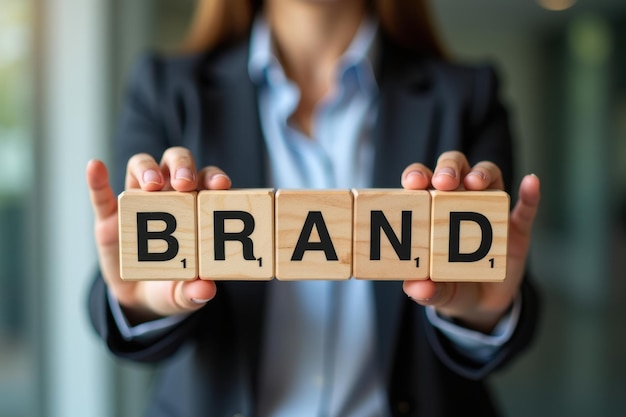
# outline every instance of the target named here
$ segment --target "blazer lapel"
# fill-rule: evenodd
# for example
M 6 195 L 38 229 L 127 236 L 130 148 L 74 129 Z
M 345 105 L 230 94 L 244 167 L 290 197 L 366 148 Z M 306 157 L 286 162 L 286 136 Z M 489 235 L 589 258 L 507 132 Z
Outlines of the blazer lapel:
M 429 166 L 433 166 L 436 141 L 436 133 L 433 129 L 437 115 L 431 77 L 425 60 L 415 57 L 414 53 L 398 49 L 388 43 L 383 42 L 384 45 L 379 78 L 379 88 L 380 92 L 378 121 L 374 135 L 376 153 L 373 187 L 399 187 L 401 173 L 410 163 L 421 162 Z
M 420 162 L 432 167 L 435 161 L 436 143 L 435 121 L 437 116 L 435 102 L 427 67 L 423 60 L 415 57 L 414 53 L 398 50 L 390 44 L 383 41 L 383 53 L 379 77 L 380 94 L 378 121 L 374 136 L 376 152 L 374 167 L 373 186 L 379 188 L 400 188 L 401 173 L 412 162 Z M 406 302 L 406 296 L 402 289 L 402 282 L 378 281 L 374 283 L 375 294 L 379 361 L 386 381 L 390 376 L 401 318 L 401 311 Z
M 205 160 L 222 168 L 230 176 L 234 188 L 255 188 L 266 187 L 266 152 L 259 119 L 256 90 L 248 75 L 247 68 L 249 42 L 245 41 L 207 57 L 211 64 L 205 66 L 203 75 L 205 87 L 202 98 L 204 111 L 203 132 L 203 153 Z
M 210 64 L 205 66 L 203 76 L 205 89 L 201 92 L 204 112 L 202 147 L 203 160 L 224 170 L 230 176 L 234 188 L 256 188 L 267 187 L 266 178 L 266 151 L 259 120 L 256 90 L 254 84 L 250 81 L 247 68 L 249 42 L 245 41 L 217 53 L 217 57 L 209 56 Z M 241 392 L 246 415 L 252 415 L 257 386 L 267 286 L 267 282 L 218 282 L 218 294 L 221 288 L 227 290 L 238 333 L 237 345 L 244 357 L 243 369 L 239 369 L 241 377 Z

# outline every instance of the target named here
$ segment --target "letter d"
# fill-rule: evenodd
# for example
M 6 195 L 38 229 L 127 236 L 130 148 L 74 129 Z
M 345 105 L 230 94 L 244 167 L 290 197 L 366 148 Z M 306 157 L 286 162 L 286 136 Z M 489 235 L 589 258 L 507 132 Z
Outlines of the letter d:
M 476 212 L 450 212 L 449 235 L 449 262 L 475 262 L 484 258 L 489 252 L 491 248 L 493 239 L 493 230 L 488 218 L 481 214 Z M 481 230 L 481 241 L 477 250 L 470 253 L 460 253 L 460 229 L 462 221 L 472 221 L 478 224 Z

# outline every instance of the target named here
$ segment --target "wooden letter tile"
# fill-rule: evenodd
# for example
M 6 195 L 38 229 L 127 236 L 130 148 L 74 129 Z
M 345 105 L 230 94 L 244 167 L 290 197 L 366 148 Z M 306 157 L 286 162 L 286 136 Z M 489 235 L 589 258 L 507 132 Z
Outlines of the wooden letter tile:
M 389 280 L 427 279 L 429 275 L 430 221 L 430 192 L 421 191 L 370 189 L 372 190 L 354 190 L 354 220 L 353 273 L 355 278 Z
M 171 191 L 149 192 L 131 190 L 121 193 L 118 199 L 119 232 L 120 242 L 120 274 L 124 280 L 189 280 L 197 278 L 196 241 L 196 193 L 183 193 Z
M 334 280 L 349 279 L 351 275 L 352 247 L 352 193 L 348 190 L 278 190 L 275 197 L 276 277 L 281 280 L 328 279 Z
M 503 281 L 506 276 L 507 247 L 508 243 L 509 196 L 505 191 L 478 191 L 431 191 L 432 198 L 431 253 L 431 280 L 436 281 Z
M 201 191 L 198 196 L 198 235 L 199 257 L 199 275 L 201 279 L 222 280 L 268 280 L 274 277 L 274 194 L 272 189 L 247 189 L 249 190 Z

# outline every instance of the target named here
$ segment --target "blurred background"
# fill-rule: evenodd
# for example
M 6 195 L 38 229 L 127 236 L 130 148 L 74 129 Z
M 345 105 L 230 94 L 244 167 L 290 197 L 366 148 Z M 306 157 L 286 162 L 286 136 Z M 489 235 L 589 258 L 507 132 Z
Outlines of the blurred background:
M 113 361 L 87 322 L 86 295 L 96 261 L 92 230 L 92 216 L 84 179 L 84 166 L 92 156 L 110 161 L 110 142 L 124 82 L 136 55 L 147 48 L 172 49 L 182 37 L 194 4 L 193 0 L 0 0 L 0 417 L 139 416 L 152 377 L 150 368 Z M 444 40 L 455 57 L 468 62 L 492 62 L 498 67 L 518 143 L 518 175 L 532 171 L 543 179 L 543 200 L 532 249 L 532 269 L 543 295 L 544 312 L 538 340 L 523 357 L 491 379 L 501 405 L 507 416 L 626 416 L 626 302 L 626 86 L 626 2 L 622 0 L 432 0 Z

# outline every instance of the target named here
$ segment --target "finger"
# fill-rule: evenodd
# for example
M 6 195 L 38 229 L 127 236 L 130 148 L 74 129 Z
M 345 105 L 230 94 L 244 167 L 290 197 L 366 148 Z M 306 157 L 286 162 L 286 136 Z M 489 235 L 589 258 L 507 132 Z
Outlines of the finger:
M 220 168 L 214 166 L 210 166 L 202 169 L 199 174 L 199 183 L 198 185 L 200 189 L 217 190 L 227 190 L 231 188 L 232 183 L 230 179 Z
M 461 180 L 470 170 L 470 166 L 464 154 L 457 151 L 449 151 L 441 154 L 438 159 L 432 180 L 432 184 L 435 189 L 445 191 L 456 190 L 462 184 Z
M 107 218 L 112 215 L 117 211 L 117 201 L 109 182 L 107 169 L 104 163 L 98 160 L 92 160 L 88 162 L 86 169 L 86 176 L 90 197 L 96 220 L 101 220 Z
M 464 189 L 478 191 L 488 189 L 496 189 L 500 190 L 504 189 L 504 185 L 501 170 L 497 165 L 489 161 L 481 161 L 472 167 L 468 174 L 463 179 Z
M 510 218 L 511 226 L 515 228 L 518 233 L 525 237 L 530 236 L 532 225 L 537 214 L 540 200 L 540 179 L 536 176 L 532 174 L 525 176 L 522 180 L 519 190 L 519 198 L 511 214 Z
M 477 310 L 489 311 L 490 314 L 498 314 L 510 304 L 510 299 L 503 299 L 502 302 L 485 305 L 481 288 L 481 283 L 436 282 L 430 280 L 420 281 L 404 281 L 403 288 L 406 294 L 416 302 L 424 306 L 432 306 L 442 313 L 451 317 L 468 317 L 469 312 L 476 314 Z
M 426 190 L 430 185 L 433 174 L 431 170 L 421 163 L 413 163 L 404 170 L 401 177 L 401 183 L 403 188 L 409 190 Z
M 457 283 L 439 282 L 434 282 L 429 279 L 423 281 L 413 280 L 404 282 L 403 287 L 406 294 L 412 299 L 418 303 L 425 306 L 433 306 L 438 307 L 447 305 L 455 298 Z
M 493 302 L 485 303 L 483 299 L 483 285 L 476 283 L 436 282 L 428 281 L 405 281 L 403 287 L 406 294 L 420 305 L 435 307 L 438 313 L 444 316 L 457 319 L 465 326 L 489 334 L 512 302 L 512 296 L 500 296 Z M 489 283 L 489 285 L 503 285 L 500 283 Z
M 141 295 L 140 297 L 148 310 L 159 316 L 168 316 L 195 311 L 200 308 L 214 297 L 216 293 L 216 287 L 214 281 L 194 280 L 192 281 L 164 281 L 160 282 L 154 281 L 148 281 L 142 282 Z
M 183 282 L 179 285 L 179 290 L 177 294 L 177 304 L 184 308 L 190 309 L 192 310 L 202 306 L 212 299 L 213 299 L 216 294 L 216 286 L 214 281 L 202 280 L 193 280 L 195 281 Z
M 127 167 L 125 183 L 125 189 L 140 189 L 148 191 L 156 191 L 160 190 L 164 187 L 165 181 L 159 166 L 151 155 L 144 153 L 140 153 L 132 156 L 127 163 Z
M 197 175 L 195 162 L 193 156 L 189 150 L 183 147 L 173 147 L 167 149 L 164 153 L 161 162 L 161 170 L 163 175 L 171 188 L 177 191 L 192 191 L 196 189 L 197 185 Z

